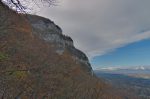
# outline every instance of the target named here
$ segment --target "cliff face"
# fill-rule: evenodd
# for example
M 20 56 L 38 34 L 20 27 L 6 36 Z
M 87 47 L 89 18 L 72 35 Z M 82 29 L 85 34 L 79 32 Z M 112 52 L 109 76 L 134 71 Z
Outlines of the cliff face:
M 79 62 L 85 65 L 85 68 L 87 68 L 88 72 L 93 73 L 93 71 L 90 64 L 88 59 L 86 55 L 82 52 L 74 47 L 73 43 L 73 39 L 72 41 L 71 37 L 63 35 L 62 33 L 62 29 L 60 27 L 50 20 L 39 16 L 32 15 L 28 15 L 28 17 L 27 17 L 31 25 L 33 30 L 33 34 L 35 35 L 46 42 L 55 44 L 57 48 L 56 51 L 59 55 L 62 55 L 66 49 L 67 50 L 68 50 L 72 56 L 73 59 L 77 62 Z

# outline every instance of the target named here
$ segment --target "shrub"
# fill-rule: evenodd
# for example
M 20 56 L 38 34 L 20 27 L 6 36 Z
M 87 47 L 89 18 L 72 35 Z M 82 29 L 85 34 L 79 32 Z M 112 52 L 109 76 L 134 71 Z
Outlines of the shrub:
M 4 53 L 0 52 L 0 61 L 3 61 L 8 59 L 8 55 Z
M 14 73 L 13 71 L 13 75 L 15 78 L 22 79 L 23 79 L 27 77 L 27 71 L 15 71 Z

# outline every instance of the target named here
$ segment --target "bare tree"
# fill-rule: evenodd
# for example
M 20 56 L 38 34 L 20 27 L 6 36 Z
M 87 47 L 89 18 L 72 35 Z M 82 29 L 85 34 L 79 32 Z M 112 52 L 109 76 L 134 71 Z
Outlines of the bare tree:
M 27 5 L 30 3 L 35 3 L 37 5 L 41 3 L 42 4 L 47 4 L 48 6 L 55 5 L 57 0 L 0 0 L 0 31 L 1 33 L 3 29 L 3 31 L 4 33 L 4 30 L 8 30 L 9 25 L 10 26 L 12 27 L 11 21 L 9 19 L 11 18 L 9 17 L 10 15 L 13 16 L 9 13 L 11 12 L 7 10 L 5 10 L 9 8 L 15 10 L 17 12 L 21 12 L 25 13 L 24 12 L 26 13 L 26 8 L 27 10 L 29 6 Z M 0 35 L 0 37 L 2 37 L 2 33 Z
M 48 4 L 50 6 L 55 4 L 56 2 L 56 0 L 0 0 L 0 4 L 3 4 L 7 6 L 12 9 L 15 9 L 17 11 L 25 11 L 25 9 L 29 8 L 23 4 L 30 2 L 34 2 L 35 4 L 39 3 L 39 2 Z

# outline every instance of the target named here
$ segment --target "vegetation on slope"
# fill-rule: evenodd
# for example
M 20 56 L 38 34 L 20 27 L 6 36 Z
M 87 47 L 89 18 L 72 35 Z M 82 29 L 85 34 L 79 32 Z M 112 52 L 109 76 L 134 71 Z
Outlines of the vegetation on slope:
M 117 90 L 115 93 L 110 86 L 106 84 L 102 81 L 94 76 L 92 76 L 89 72 L 82 68 L 82 64 L 74 60 L 71 55 L 72 55 L 70 51 L 66 49 L 62 55 L 57 54 L 56 51 L 57 45 L 53 43 L 49 43 L 42 40 L 36 36 L 32 33 L 32 29 L 29 23 L 24 16 L 16 13 L 1 5 L 0 6 L 0 98 L 3 99 L 124 99 L 118 95 Z

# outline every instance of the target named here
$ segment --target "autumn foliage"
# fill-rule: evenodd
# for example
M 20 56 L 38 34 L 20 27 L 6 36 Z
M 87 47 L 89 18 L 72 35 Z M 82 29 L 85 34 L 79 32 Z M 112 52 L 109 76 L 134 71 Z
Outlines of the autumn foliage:
M 1 6 L 0 7 L 0 64 L 0 98 L 3 99 L 61 99 L 129 99 L 129 98 L 123 98 L 123 94 L 122 96 L 118 94 L 119 92 L 115 90 L 109 85 L 103 82 L 103 81 L 92 75 L 84 69 L 82 67 L 83 64 L 72 59 L 71 53 L 66 49 L 63 55 L 56 54 L 56 49 L 57 45 L 52 43 L 48 43 L 34 35 L 31 28 L 29 23 L 25 16 L 26 15 L 20 15 Z M 4 21 L 6 23 L 1 23 Z M 137 98 L 130 98 L 133 99 Z

